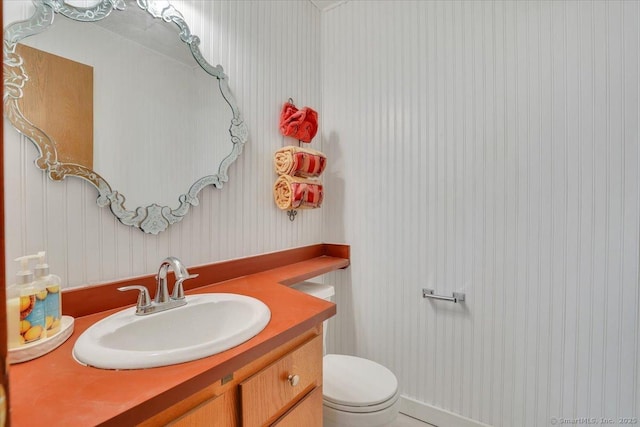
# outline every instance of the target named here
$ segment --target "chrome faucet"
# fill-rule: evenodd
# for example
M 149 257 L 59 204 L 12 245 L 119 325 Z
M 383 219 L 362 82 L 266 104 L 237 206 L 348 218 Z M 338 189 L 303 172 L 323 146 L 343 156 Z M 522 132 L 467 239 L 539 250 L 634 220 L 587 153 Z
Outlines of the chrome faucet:
M 182 287 L 182 281 L 189 275 L 186 269 L 178 259 L 174 257 L 167 257 L 160 265 L 157 276 L 156 275 L 157 283 L 156 292 L 154 300 L 157 304 L 163 304 L 169 302 L 170 300 L 167 282 L 167 275 L 169 267 L 173 269 L 176 279 L 173 291 L 175 295 L 178 287 Z M 181 297 L 184 298 L 184 293 Z M 176 297 L 173 294 L 172 297 Z
M 147 287 L 138 285 L 126 286 L 117 289 L 120 291 L 137 290 L 140 292 L 136 307 L 136 315 L 145 315 L 159 312 L 188 304 L 184 295 L 183 282 L 186 280 L 198 277 L 198 274 L 190 275 L 180 260 L 174 257 L 167 257 L 162 262 L 160 266 L 156 278 L 157 282 L 155 298 L 151 302 Z M 170 297 L 167 282 L 167 274 L 170 267 L 173 271 L 176 279 L 171 296 Z

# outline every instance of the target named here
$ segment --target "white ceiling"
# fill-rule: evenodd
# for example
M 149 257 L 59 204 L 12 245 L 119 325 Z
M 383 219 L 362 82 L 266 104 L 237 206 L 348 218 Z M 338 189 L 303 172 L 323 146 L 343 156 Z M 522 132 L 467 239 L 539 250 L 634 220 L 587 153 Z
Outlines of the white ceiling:
M 316 6 L 319 10 L 324 11 L 328 10 L 339 5 L 340 4 L 344 3 L 349 0 L 309 0 L 310 2 Z

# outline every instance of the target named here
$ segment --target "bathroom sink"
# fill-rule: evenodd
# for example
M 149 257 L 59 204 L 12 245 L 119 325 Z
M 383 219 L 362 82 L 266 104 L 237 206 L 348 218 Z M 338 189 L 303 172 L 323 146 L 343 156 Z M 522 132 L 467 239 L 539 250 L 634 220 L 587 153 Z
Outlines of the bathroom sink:
M 105 369 L 139 369 L 170 365 L 194 360 L 222 352 L 243 343 L 256 335 L 265 328 L 270 319 L 270 310 L 264 303 L 254 298 L 238 294 L 222 293 L 211 293 L 187 296 L 187 305 L 161 312 L 143 316 L 135 315 L 135 307 L 123 310 L 99 321 L 87 329 L 78 339 L 73 348 L 73 357 L 82 364 Z

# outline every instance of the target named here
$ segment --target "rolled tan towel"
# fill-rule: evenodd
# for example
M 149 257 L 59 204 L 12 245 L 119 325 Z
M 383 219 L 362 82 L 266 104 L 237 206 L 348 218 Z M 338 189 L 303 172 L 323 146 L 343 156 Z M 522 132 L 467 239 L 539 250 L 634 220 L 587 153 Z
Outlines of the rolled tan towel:
M 281 175 L 276 181 L 273 189 L 275 202 L 278 207 L 283 210 L 298 209 L 307 209 L 320 207 L 323 199 L 323 187 L 320 181 L 284 175 Z
M 303 177 L 317 177 L 321 175 L 326 166 L 326 156 L 322 153 L 315 150 L 293 146 L 287 146 L 275 151 L 274 160 L 275 171 L 282 176 L 283 174 Z

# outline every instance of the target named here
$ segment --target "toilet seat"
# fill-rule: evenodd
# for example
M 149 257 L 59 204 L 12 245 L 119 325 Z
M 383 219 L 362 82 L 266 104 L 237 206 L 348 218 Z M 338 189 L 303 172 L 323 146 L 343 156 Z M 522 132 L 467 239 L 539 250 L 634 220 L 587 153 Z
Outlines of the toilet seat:
M 330 401 L 323 399 L 323 406 L 331 408 L 342 412 L 357 413 L 370 413 L 382 411 L 394 405 L 398 400 L 400 394 L 398 390 L 389 400 L 376 405 L 366 406 L 356 406 L 340 405 Z
M 323 402 L 325 406 L 341 411 L 355 413 L 369 413 L 383 410 L 395 404 L 399 397 L 398 383 L 394 374 L 387 368 L 373 361 L 353 356 L 330 354 L 323 357 Z

